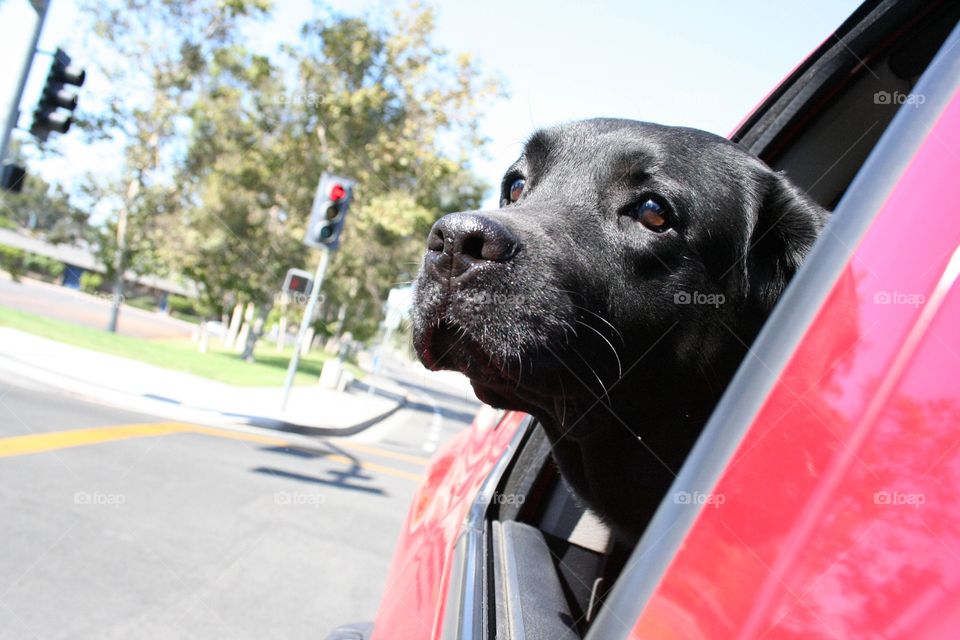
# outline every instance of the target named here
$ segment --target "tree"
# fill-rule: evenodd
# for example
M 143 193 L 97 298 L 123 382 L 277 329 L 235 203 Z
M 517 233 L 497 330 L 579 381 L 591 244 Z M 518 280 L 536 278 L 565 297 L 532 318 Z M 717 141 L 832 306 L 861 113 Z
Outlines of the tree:
M 309 171 L 324 167 L 358 179 L 357 200 L 346 229 L 342 247 L 332 263 L 327 293 L 327 314 L 335 314 L 340 304 L 352 307 L 345 327 L 359 338 L 369 337 L 376 329 L 375 319 L 390 287 L 413 277 L 429 226 L 444 213 L 479 207 L 486 185 L 470 172 L 469 157 L 482 149 L 486 141 L 478 132 L 480 109 L 500 88 L 482 75 L 466 53 L 455 57 L 433 44 L 434 11 L 416 3 L 407 11 L 394 11 L 391 22 L 380 29 L 359 18 L 338 18 L 305 24 L 303 46 L 292 53 L 301 72 L 300 96 L 314 97 L 293 103 L 308 131 L 315 132 L 320 144 L 301 136 L 296 167 Z
M 432 10 L 417 5 L 394 14 L 390 23 L 379 27 L 362 18 L 337 16 L 303 25 L 301 41 L 283 49 L 298 73 L 294 83 L 286 82 L 279 68 L 266 58 L 236 46 L 218 52 L 192 106 L 189 151 L 178 181 L 188 187 L 187 206 L 175 237 L 181 252 L 171 257 L 185 273 L 199 282 L 211 305 L 229 299 L 259 303 L 264 318 L 288 268 L 315 265 L 318 255 L 301 244 L 320 173 L 327 169 L 358 180 L 342 245 L 332 262 L 324 288 L 326 320 L 349 308 L 343 328 L 364 339 L 376 332 L 380 308 L 389 288 L 414 273 L 426 233 L 433 221 L 446 212 L 478 207 L 486 186 L 471 173 L 468 158 L 486 142 L 477 132 L 479 107 L 498 92 L 495 84 L 484 79 L 467 55 L 454 58 L 431 43 L 434 21 Z
M 82 8 L 92 22 L 96 40 L 92 58 L 101 62 L 101 70 L 114 89 L 96 116 L 79 121 L 92 139 L 116 140 L 122 146 L 123 168 L 119 179 L 90 188 L 103 190 L 115 207 L 106 227 L 116 233 L 111 244 L 109 235 L 102 235 L 103 247 L 113 252 L 112 259 L 106 260 L 114 280 L 114 316 L 110 323 L 113 330 L 123 290 L 123 275 L 138 254 L 167 246 L 166 233 L 186 195 L 173 177 L 182 159 L 182 117 L 195 98 L 197 88 L 204 82 L 219 51 L 230 48 L 240 36 L 240 28 L 247 19 L 263 17 L 269 9 L 268 0 L 115 0 L 108 2 L 89 2 Z

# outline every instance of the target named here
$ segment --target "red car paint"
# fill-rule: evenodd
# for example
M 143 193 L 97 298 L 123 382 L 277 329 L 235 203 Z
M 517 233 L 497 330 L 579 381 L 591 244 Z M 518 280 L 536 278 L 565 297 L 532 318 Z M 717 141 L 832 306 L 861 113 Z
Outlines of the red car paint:
M 468 510 L 481 485 L 509 444 L 525 414 L 514 412 L 507 413 L 498 423 L 487 411 L 481 411 L 470 428 L 450 441 L 435 454 L 424 480 L 415 496 L 396 549 L 375 623 L 374 640 L 433 638 L 438 636 L 446 604 L 443 596 L 446 592 L 454 543 L 459 535 Z
M 632 638 L 915 638 L 956 637 L 960 624 L 960 521 L 956 491 L 960 481 L 960 289 L 956 285 L 960 261 L 960 97 L 955 95 L 901 178 L 850 261 L 713 492 L 715 508 L 705 508 L 632 631 Z

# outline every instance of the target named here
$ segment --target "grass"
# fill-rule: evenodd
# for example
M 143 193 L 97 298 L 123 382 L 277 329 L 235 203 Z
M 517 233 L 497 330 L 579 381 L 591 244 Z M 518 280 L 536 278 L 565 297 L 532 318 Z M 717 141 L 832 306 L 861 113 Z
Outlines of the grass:
M 245 362 L 236 353 L 211 344 L 207 353 L 199 353 L 196 344 L 188 340 L 149 340 L 120 335 L 6 307 L 0 306 L 0 325 L 86 349 L 141 361 L 149 364 L 192 374 L 238 386 L 278 386 L 283 384 L 292 350 L 288 348 L 279 354 L 272 343 L 262 343 L 255 352 L 256 362 Z M 312 384 L 316 382 L 325 360 L 331 357 L 323 353 L 313 352 L 301 358 L 294 384 Z M 349 363 L 345 366 L 357 377 L 364 375 L 357 367 Z

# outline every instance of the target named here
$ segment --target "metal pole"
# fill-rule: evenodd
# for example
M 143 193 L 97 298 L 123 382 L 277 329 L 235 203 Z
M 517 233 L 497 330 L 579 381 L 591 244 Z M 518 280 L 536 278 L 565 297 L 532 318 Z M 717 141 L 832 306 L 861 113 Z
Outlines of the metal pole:
M 297 340 L 294 345 L 294 351 L 290 361 L 283 391 L 281 410 L 286 410 L 289 395 L 297 369 L 303 342 L 309 325 L 312 320 L 319 293 L 330 258 L 330 249 L 323 247 L 321 256 L 313 282 L 313 287 L 299 327 Z
M 131 181 L 128 187 L 126 198 L 122 205 L 119 215 L 117 229 L 117 245 L 114 257 L 114 281 L 112 287 L 112 302 L 107 330 L 112 333 L 116 333 L 120 308 L 124 300 L 124 281 L 126 266 L 124 259 L 127 245 L 127 230 L 129 214 L 128 205 L 139 194 L 139 178 Z
M 37 12 L 37 23 L 35 27 L 29 52 L 23 65 L 17 88 L 12 99 L 0 147 L 0 165 L 5 160 L 12 131 L 16 127 L 19 117 L 19 110 L 23 92 L 37 48 L 49 3 L 44 1 L 34 1 L 30 3 Z

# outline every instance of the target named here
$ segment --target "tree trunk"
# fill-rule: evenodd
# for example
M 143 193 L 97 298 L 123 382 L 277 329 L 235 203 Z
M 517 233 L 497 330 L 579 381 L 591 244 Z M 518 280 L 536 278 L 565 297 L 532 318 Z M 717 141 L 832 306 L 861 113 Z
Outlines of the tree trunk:
M 263 332 L 264 327 L 272 305 L 268 304 L 263 304 L 260 309 L 252 328 L 248 331 L 243 352 L 241 357 L 248 362 L 254 362 L 254 350 L 257 342 Z

